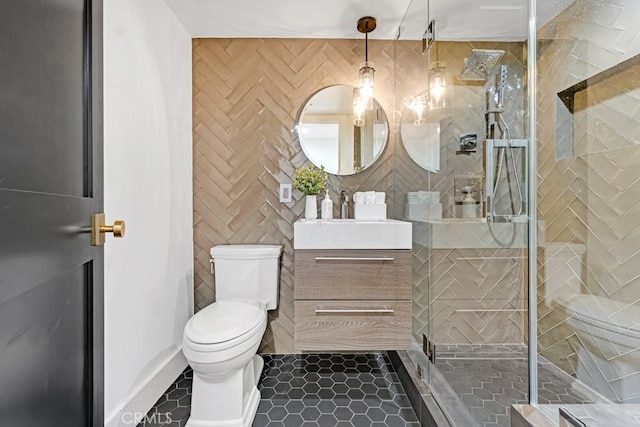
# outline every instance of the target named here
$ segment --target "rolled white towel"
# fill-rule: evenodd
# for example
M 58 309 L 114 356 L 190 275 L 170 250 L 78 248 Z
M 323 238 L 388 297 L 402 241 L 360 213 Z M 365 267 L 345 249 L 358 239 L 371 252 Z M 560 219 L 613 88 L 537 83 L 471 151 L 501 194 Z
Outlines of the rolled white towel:
M 365 197 L 363 192 L 355 192 L 353 196 L 354 203 L 359 204 L 364 204 L 365 201 Z
M 384 192 L 376 192 L 375 195 L 375 203 L 378 204 L 385 203 L 386 197 L 386 193 Z
M 368 191 L 364 192 L 364 203 L 367 204 L 374 204 L 376 200 L 376 195 L 375 191 Z

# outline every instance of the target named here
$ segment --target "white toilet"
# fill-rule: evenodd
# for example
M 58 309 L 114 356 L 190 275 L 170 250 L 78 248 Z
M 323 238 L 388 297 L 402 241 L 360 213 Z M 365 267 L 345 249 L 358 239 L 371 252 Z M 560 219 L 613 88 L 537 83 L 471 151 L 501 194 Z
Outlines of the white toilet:
M 568 317 L 568 324 L 574 329 L 581 344 L 576 349 L 578 364 L 576 377 L 613 402 L 626 403 L 640 403 L 640 322 L 640 307 L 599 296 L 580 294 L 565 303 L 565 307 Z
M 210 252 L 215 266 L 216 302 L 201 310 L 189 320 L 184 330 L 183 351 L 193 371 L 193 385 L 191 411 L 186 427 L 217 426 L 251 426 L 256 413 L 260 397 L 257 385 L 264 362 L 257 352 L 267 324 L 267 310 L 276 309 L 278 302 L 279 263 L 282 246 L 268 245 L 222 245 L 213 247 Z

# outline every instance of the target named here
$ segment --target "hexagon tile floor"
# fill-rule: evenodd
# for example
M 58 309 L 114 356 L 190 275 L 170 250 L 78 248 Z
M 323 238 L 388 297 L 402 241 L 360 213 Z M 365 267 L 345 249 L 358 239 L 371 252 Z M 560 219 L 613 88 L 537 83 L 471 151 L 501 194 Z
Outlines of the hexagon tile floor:
M 528 403 L 528 364 L 527 347 L 523 345 L 439 345 L 436 356 L 436 366 L 467 408 L 472 417 L 483 427 L 510 427 L 510 407 L 514 404 Z M 540 356 L 538 365 L 539 387 L 539 403 L 544 404 L 578 404 L 593 403 L 592 398 L 577 388 L 577 380 Z
M 264 355 L 265 365 L 259 384 L 261 399 L 253 426 L 334 427 L 412 426 L 419 427 L 416 415 L 386 354 L 376 353 L 372 354 L 333 354 Z M 191 398 L 191 370 L 187 369 L 158 401 L 149 413 L 147 419 L 139 427 L 172 427 L 184 426 L 188 417 Z M 154 414 L 171 414 L 164 421 Z

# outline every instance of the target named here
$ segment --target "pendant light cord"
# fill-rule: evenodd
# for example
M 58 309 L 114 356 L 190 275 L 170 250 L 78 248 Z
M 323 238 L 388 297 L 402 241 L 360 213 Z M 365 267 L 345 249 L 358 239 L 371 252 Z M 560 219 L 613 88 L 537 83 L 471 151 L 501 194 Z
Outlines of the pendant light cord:
M 365 62 L 368 62 L 368 33 L 369 32 L 365 33 Z

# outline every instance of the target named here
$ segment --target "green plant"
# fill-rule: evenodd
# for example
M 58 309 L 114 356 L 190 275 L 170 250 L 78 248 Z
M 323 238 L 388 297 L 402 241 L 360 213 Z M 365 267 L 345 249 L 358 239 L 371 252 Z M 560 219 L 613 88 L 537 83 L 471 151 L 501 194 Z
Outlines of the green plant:
M 295 171 L 294 188 L 300 191 L 306 195 L 317 195 L 325 189 L 328 178 L 328 174 L 324 170 L 324 165 L 319 169 L 310 164 L 308 167 L 303 166 Z

